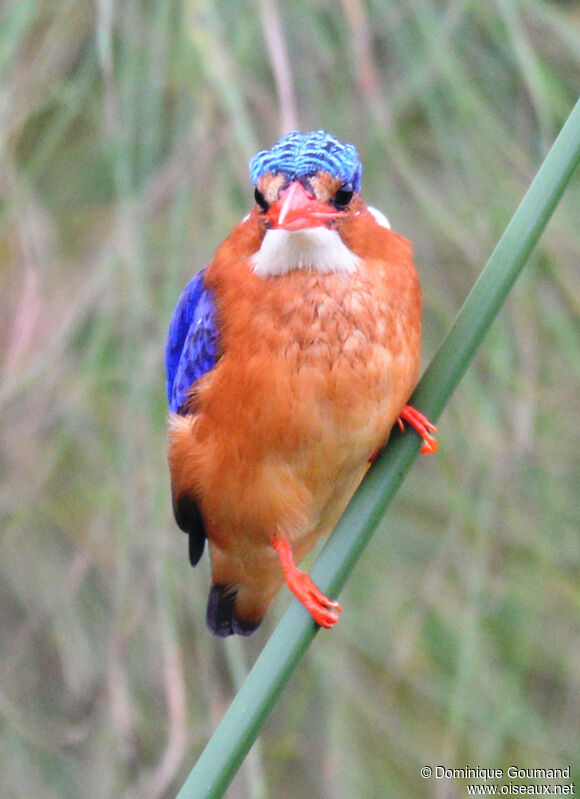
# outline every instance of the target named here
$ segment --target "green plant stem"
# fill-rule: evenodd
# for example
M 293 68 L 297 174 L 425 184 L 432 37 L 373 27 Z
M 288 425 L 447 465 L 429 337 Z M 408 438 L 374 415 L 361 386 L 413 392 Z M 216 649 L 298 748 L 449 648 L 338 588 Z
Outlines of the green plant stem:
M 430 365 L 426 371 L 411 401 L 432 419 L 437 419 L 460 380 L 547 223 L 580 159 L 580 101 L 573 110 Z M 254 742 L 268 715 L 318 630 L 307 611 L 294 599 L 278 625 L 179 793 L 177 799 L 215 799 L 222 796 L 242 761 Z M 403 436 L 395 432 L 389 445 L 373 465 L 311 570 L 312 577 L 324 592 L 333 597 L 340 591 L 416 456 L 420 445 L 418 437 L 411 433 Z

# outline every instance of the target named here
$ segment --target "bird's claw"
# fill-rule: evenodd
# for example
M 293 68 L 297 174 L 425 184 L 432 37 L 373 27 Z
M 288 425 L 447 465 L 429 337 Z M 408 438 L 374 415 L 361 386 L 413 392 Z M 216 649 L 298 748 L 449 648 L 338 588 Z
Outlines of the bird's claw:
M 310 613 L 317 624 L 328 629 L 332 628 L 339 618 L 338 614 L 343 611 L 338 602 L 330 599 L 317 587 L 308 574 L 298 569 L 294 563 L 292 552 L 289 542 L 285 537 L 278 535 L 273 538 L 272 544 L 279 556 L 288 587 L 296 597 Z
M 343 611 L 338 602 L 331 600 L 323 594 L 312 580 L 307 573 L 297 570 L 292 581 L 287 581 L 289 588 L 310 613 L 318 625 L 330 629 L 339 619 L 339 613 Z
M 405 405 L 397 421 L 402 432 L 405 432 L 404 422 L 407 422 L 417 432 L 424 442 L 421 452 L 424 454 L 431 454 L 437 451 L 439 444 L 431 433 L 437 432 L 437 428 L 428 419 L 425 415 L 410 405 Z

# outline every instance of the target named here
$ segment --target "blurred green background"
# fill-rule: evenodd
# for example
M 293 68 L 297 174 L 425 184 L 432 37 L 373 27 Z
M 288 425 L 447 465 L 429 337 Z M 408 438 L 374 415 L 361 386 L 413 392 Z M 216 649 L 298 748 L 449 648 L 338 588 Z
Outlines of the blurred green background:
M 173 306 L 185 284 L 253 203 L 246 162 L 292 127 L 327 130 L 357 146 L 364 164 L 363 195 L 387 214 L 396 230 L 413 240 L 424 291 L 424 364 L 431 357 L 577 97 L 580 80 L 580 3 L 531 0 L 298 0 L 288 3 L 260 0 L 6 0 L 0 16 L 0 325 L 2 378 L 0 384 L 0 766 L 2 798 L 173 798 L 290 598 L 284 588 L 259 632 L 251 640 L 214 640 L 205 629 L 208 559 L 194 572 L 187 563 L 186 541 L 171 518 L 165 451 L 164 338 Z M 420 778 L 420 767 L 571 767 L 580 791 L 580 437 L 578 433 L 580 357 L 580 176 L 576 175 L 521 279 L 440 422 L 439 453 L 418 460 L 342 596 L 344 614 L 335 631 L 318 636 L 227 795 L 232 798 L 463 797 L 464 782 Z

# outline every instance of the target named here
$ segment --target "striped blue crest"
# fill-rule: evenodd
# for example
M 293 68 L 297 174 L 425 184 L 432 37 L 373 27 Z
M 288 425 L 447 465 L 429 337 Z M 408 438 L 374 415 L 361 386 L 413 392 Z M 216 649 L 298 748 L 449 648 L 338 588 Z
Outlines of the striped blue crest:
M 269 150 L 261 150 L 249 163 L 251 181 L 255 186 L 262 176 L 269 172 L 274 174 L 281 173 L 292 180 L 313 175 L 321 169 L 336 177 L 340 177 L 344 183 L 351 183 L 355 191 L 359 191 L 362 173 L 362 169 L 358 154 L 354 146 L 350 144 L 344 144 L 323 130 L 306 133 L 294 130 L 282 138 Z

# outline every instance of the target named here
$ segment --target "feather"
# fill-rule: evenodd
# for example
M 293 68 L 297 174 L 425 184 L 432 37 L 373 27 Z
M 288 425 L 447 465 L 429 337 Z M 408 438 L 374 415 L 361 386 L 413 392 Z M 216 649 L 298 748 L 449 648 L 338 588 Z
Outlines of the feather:
M 178 414 L 185 415 L 192 388 L 198 379 L 214 367 L 218 359 L 218 330 L 215 318 L 215 308 L 212 292 L 205 288 L 204 281 L 205 270 L 201 270 L 189 283 L 180 298 L 171 320 L 165 352 L 165 361 L 167 381 L 167 393 L 170 411 Z
M 209 629 L 215 634 L 221 637 L 226 637 L 233 634 L 250 635 L 259 625 L 245 622 L 237 617 L 235 610 L 235 602 L 237 595 L 236 586 L 216 584 L 211 587 L 208 598 L 206 620 Z
M 212 294 L 204 285 L 204 270 L 201 270 L 189 283 L 180 298 L 171 320 L 165 354 L 168 402 L 174 421 L 172 425 L 183 428 L 176 420 L 187 415 L 193 388 L 200 378 L 214 367 L 218 359 L 218 333 L 215 317 L 215 308 Z M 196 565 L 203 553 L 206 537 L 205 525 L 198 504 L 193 496 L 172 478 L 172 497 L 174 517 L 179 527 L 189 535 L 189 557 L 192 567 Z M 188 434 L 191 428 L 185 422 Z
M 357 151 L 352 144 L 344 144 L 323 130 L 307 133 L 292 131 L 281 139 L 269 150 L 261 150 L 251 161 L 249 166 L 252 183 L 256 186 L 261 176 L 268 173 L 275 174 L 282 173 L 291 180 L 324 171 L 341 178 L 344 183 L 351 183 L 355 191 L 359 191 L 362 174 L 362 169 Z

